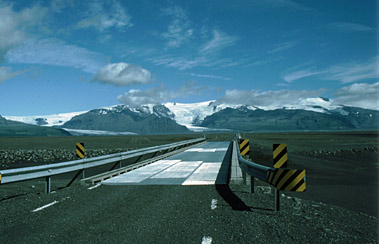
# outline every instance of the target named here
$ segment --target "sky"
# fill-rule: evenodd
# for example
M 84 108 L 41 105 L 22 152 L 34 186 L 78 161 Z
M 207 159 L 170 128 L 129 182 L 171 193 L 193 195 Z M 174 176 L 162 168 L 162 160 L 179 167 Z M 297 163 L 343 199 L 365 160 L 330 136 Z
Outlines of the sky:
M 24 0 L 12 1 L 0 0 L 0 115 L 15 116 L 44 115 L 81 111 L 119 104 L 137 107 L 143 104 L 157 104 L 169 102 L 189 103 L 213 100 L 220 103 L 256 105 L 291 104 L 307 98 L 322 97 L 331 99 L 333 103 L 378 110 L 379 79 L 378 68 L 378 2 L 374 0 L 358 1 L 354 0 L 334 1 L 262 0 L 237 1 L 227 0 L 156 1 L 152 0 L 109 1 L 85 1 L 63 0 L 42 1 Z

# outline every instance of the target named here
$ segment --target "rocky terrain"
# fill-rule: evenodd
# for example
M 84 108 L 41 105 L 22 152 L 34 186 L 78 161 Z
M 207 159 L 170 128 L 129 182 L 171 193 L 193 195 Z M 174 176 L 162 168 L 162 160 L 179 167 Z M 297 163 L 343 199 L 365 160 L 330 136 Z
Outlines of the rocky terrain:
M 25 167 L 40 164 L 44 164 L 60 162 L 74 160 L 78 159 L 75 153 L 75 151 L 66 149 L 48 149 L 30 150 L 26 150 L 20 149 L 16 150 L 0 150 L 0 169 L 14 168 L 19 167 Z M 87 158 L 110 154 L 127 151 L 129 149 L 121 148 L 115 148 L 111 149 L 87 149 L 85 152 Z

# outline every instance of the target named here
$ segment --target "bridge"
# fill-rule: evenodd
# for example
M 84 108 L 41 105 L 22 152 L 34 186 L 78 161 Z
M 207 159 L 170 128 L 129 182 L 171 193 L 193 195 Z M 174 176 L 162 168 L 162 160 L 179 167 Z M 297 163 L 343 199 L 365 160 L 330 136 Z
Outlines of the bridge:
M 272 168 L 257 165 L 241 157 L 238 142 L 206 142 L 204 138 L 194 140 L 148 148 L 122 153 L 43 166 L 1 171 L 1 183 L 5 184 L 40 178 L 46 179 L 46 192 L 51 194 L 22 195 L 0 202 L 1 220 L 0 235 L 4 242 L 21 243 L 233 243 L 250 243 L 252 235 L 262 241 L 281 240 L 266 234 L 264 228 L 251 225 L 252 218 L 245 213 L 253 212 L 257 214 L 253 221 L 268 221 L 260 220 L 259 214 L 268 215 L 276 214 L 271 195 L 261 193 L 254 199 L 250 193 L 254 191 L 254 177 L 267 182 L 267 177 L 262 177 L 263 173 L 274 172 Z M 61 190 L 51 191 L 52 177 L 62 173 L 78 171 L 69 185 L 82 174 L 81 184 L 74 184 L 70 187 Z M 98 175 L 85 177 L 84 170 L 105 164 L 113 165 L 112 170 Z M 245 173 L 251 175 L 251 187 L 239 183 L 243 182 Z M 122 161 L 128 158 L 137 158 L 137 162 L 123 166 Z M 142 159 L 143 154 L 150 157 Z

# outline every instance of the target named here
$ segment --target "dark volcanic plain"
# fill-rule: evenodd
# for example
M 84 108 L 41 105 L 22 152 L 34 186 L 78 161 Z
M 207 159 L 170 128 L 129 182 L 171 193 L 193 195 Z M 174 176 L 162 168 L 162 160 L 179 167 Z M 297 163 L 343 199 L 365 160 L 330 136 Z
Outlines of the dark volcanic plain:
M 159 186 L 137 187 L 100 187 L 90 191 L 76 182 L 72 187 L 58 190 L 68 182 L 70 175 L 53 177 L 53 189 L 56 193 L 48 195 L 44 194 L 44 180 L 37 180 L 5 185 L 0 185 L 0 233 L 6 243 L 51 243 L 59 241 L 61 243 L 158 243 L 201 243 L 202 236 L 211 236 L 214 243 L 378 243 L 378 174 L 379 170 L 378 149 L 379 132 L 319 132 L 315 133 L 247 133 L 241 136 L 250 139 L 251 150 L 250 157 L 253 162 L 272 166 L 272 143 L 286 143 L 288 148 L 289 168 L 306 169 L 307 191 L 303 193 L 284 192 L 281 202 L 282 210 L 278 213 L 273 212 L 273 195 L 259 192 L 253 195 L 249 194 L 247 186 L 231 185 L 229 189 L 220 190 L 214 187 L 173 187 Z M 92 156 L 174 142 L 203 135 L 127 136 L 105 137 L 37 137 L 16 138 L 0 137 L 0 169 L 20 167 L 68 160 L 75 157 L 74 150 L 76 142 L 84 142 L 88 153 Z M 234 134 L 208 134 L 206 138 L 210 141 L 228 141 L 234 139 Z M 31 210 L 55 200 L 59 201 L 56 205 L 31 215 Z M 214 210 L 210 209 L 211 199 L 218 199 L 218 208 Z M 256 186 L 266 186 L 257 180 Z

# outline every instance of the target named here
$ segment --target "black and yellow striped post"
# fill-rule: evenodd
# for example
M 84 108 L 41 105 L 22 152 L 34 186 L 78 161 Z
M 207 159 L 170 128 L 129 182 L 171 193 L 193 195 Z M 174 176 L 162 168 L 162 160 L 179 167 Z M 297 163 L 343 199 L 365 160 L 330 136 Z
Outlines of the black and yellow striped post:
M 250 148 L 249 145 L 249 139 L 241 139 L 239 140 L 240 152 L 241 156 L 248 155 L 249 155 Z
M 288 159 L 287 152 L 287 145 L 285 144 L 273 144 L 273 167 L 276 168 L 287 168 L 287 163 Z M 277 188 L 275 188 L 275 210 L 278 211 L 279 211 L 280 200 L 280 196 L 279 189 Z
M 247 155 L 249 157 L 250 152 L 249 139 L 239 139 L 239 141 L 240 155 L 243 156 Z M 250 181 L 250 193 L 254 193 L 254 178 L 255 177 L 251 176 Z M 243 181 L 245 185 L 246 183 L 246 173 L 242 171 L 243 177 Z
M 85 150 L 84 143 L 76 143 L 76 154 L 78 158 L 83 159 L 85 158 Z M 81 172 L 82 172 L 82 179 L 86 178 L 85 177 L 85 171 L 84 168 Z M 80 172 L 79 170 L 78 174 L 80 174 Z M 71 184 L 71 183 L 72 182 L 68 183 Z M 75 178 L 77 177 L 76 175 Z
M 273 144 L 273 167 L 276 168 L 287 168 L 287 161 L 288 160 L 287 153 L 287 145 L 285 144 Z
M 268 171 L 267 174 L 267 182 L 272 185 L 276 187 L 276 189 L 285 191 L 289 191 L 304 192 L 306 189 L 306 171 L 304 170 L 292 169 L 276 169 L 273 171 Z
M 267 171 L 267 182 L 275 187 L 275 210 L 279 212 L 280 200 L 279 190 L 286 191 L 293 191 L 302 192 L 306 190 L 306 185 L 305 170 L 289 169 L 285 169 L 279 168 L 272 171 Z
M 83 159 L 85 156 L 85 152 L 84 143 L 76 143 L 76 153 L 77 157 Z

